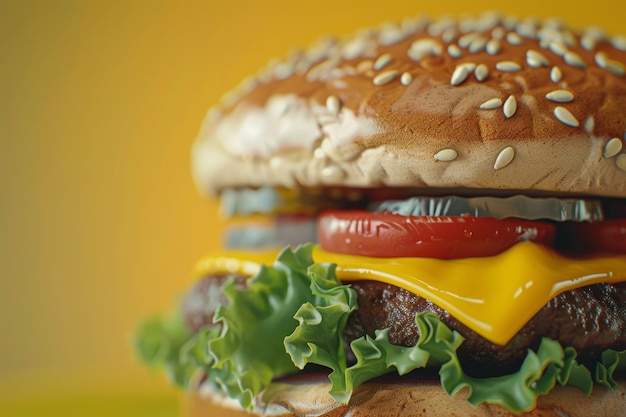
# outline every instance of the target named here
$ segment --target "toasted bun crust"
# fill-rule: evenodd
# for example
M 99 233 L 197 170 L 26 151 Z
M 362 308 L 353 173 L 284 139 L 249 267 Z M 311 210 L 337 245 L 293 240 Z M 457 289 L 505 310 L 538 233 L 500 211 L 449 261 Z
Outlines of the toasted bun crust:
M 626 196 L 626 158 L 624 138 L 626 127 L 626 37 L 610 37 L 597 27 L 576 33 L 558 21 L 520 20 L 490 13 L 458 21 L 447 18 L 432 20 L 418 18 L 363 31 L 344 39 L 324 39 L 307 50 L 295 52 L 284 60 L 275 62 L 225 97 L 222 104 L 209 112 L 193 151 L 193 173 L 201 192 L 217 192 L 227 187 L 271 185 L 293 187 L 298 186 L 413 187 L 447 189 L 514 190 L 616 196 Z
M 451 417 L 595 417 L 626 416 L 626 385 L 620 384 L 615 391 L 596 386 L 591 396 L 587 397 L 574 387 L 556 387 L 549 395 L 540 397 L 537 407 L 532 411 L 520 414 L 515 414 L 498 405 L 482 405 L 475 407 L 464 401 L 462 392 L 451 399 L 436 381 L 412 384 L 365 383 L 356 389 L 348 405 L 340 405 L 334 402 L 327 393 L 329 387 L 326 383 L 273 384 L 266 390 L 252 414 L 238 409 L 234 403 L 227 401 L 214 392 L 195 393 L 186 395 L 183 405 L 182 417 L 241 417 L 254 415 L 267 416 L 382 417 Z

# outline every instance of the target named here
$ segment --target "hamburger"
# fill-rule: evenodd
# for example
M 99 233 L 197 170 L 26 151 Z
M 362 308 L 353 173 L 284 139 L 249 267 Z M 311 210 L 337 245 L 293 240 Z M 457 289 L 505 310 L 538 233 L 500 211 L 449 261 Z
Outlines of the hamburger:
M 172 313 L 146 321 L 138 330 L 135 341 L 140 357 L 149 364 L 163 366 L 172 380 L 186 389 L 184 413 L 191 416 L 241 415 L 350 416 L 611 416 L 626 415 L 624 375 L 626 333 L 626 37 L 609 35 L 600 28 L 573 30 L 560 20 L 519 19 L 490 12 L 474 17 L 412 18 L 359 32 L 343 38 L 326 38 L 271 64 L 245 81 L 209 112 L 192 150 L 192 171 L 200 193 L 221 199 L 223 213 L 231 219 L 224 250 L 201 259 L 193 272 L 198 282 L 182 297 Z

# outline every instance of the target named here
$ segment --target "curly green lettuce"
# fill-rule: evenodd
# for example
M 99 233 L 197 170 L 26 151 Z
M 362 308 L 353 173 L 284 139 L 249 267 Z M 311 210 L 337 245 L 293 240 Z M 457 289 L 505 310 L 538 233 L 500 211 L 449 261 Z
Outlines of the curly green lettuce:
M 134 335 L 134 347 L 140 359 L 145 363 L 153 368 L 162 367 L 171 382 L 180 386 L 187 386 L 194 371 L 194 368 L 183 364 L 180 359 L 182 347 L 191 340 L 197 338 L 185 325 L 179 312 L 175 311 L 169 315 L 154 317 L 141 324 Z
M 334 264 L 314 263 L 312 256 L 314 244 L 283 250 L 273 265 L 262 267 L 258 274 L 249 280 L 246 289 L 237 288 L 231 279 L 222 288 L 229 302 L 217 309 L 213 323 L 193 335 L 186 327 L 179 313 L 148 321 L 138 329 L 135 345 L 141 359 L 153 366 L 163 365 L 171 380 L 183 387 L 193 386 L 201 377 L 237 400 L 245 408 L 251 408 L 253 400 L 275 377 L 299 371 L 309 364 L 322 365 L 330 370 L 331 394 L 338 402 L 347 403 L 354 389 L 370 379 L 392 372 L 402 375 L 425 367 L 438 369 L 443 389 L 451 396 L 466 387 L 470 404 L 497 403 L 517 413 L 533 409 L 539 395 L 544 395 L 557 385 L 572 385 L 589 395 L 595 383 L 612 388 L 616 385 L 614 375 L 626 367 L 626 353 L 606 350 L 592 372 L 577 362 L 575 349 L 562 347 L 558 342 L 544 337 L 536 352 L 530 349 L 518 371 L 507 375 L 479 379 L 465 374 L 457 353 L 464 340 L 460 334 L 450 329 L 433 313 L 420 313 L 415 317 L 420 336 L 415 346 L 405 347 L 390 344 L 387 329 L 377 331 L 374 337 L 365 336 L 352 342 L 351 347 L 357 362 L 348 365 L 342 335 L 350 313 L 357 308 L 356 293 L 337 279 Z
M 308 304 L 325 311 L 327 320 L 333 322 L 338 319 L 334 326 L 325 326 L 330 333 L 324 335 L 328 344 L 318 340 L 314 347 L 319 353 L 323 350 L 334 356 L 334 361 L 346 361 L 340 336 L 349 314 L 356 306 L 356 294 L 337 279 L 333 266 L 314 264 L 312 257 L 313 245 L 306 245 L 293 250 L 284 250 L 272 266 L 262 268 L 258 275 L 250 279 L 246 289 L 237 289 L 231 279 L 223 288 L 229 304 L 220 306 L 215 313 L 214 320 L 222 325 L 221 334 L 215 339 L 208 342 L 208 350 L 213 362 L 213 368 L 227 371 L 227 378 L 208 376 L 231 397 L 238 399 L 244 408 L 251 407 L 254 396 L 267 386 L 275 376 L 292 373 L 298 370 L 285 348 L 283 339 L 295 331 L 298 324 L 294 317 L 301 307 Z

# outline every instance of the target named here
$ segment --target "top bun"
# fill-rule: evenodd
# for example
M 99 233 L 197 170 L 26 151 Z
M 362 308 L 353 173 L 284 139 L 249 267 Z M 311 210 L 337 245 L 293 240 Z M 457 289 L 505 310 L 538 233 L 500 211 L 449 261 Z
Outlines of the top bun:
M 386 24 L 340 40 L 324 38 L 308 50 L 294 52 L 284 60 L 274 62 L 254 77 L 246 80 L 208 115 L 193 149 L 193 172 L 200 190 L 208 194 L 228 187 L 281 186 L 415 187 L 427 192 L 459 192 L 469 194 L 507 193 L 596 195 L 626 197 L 626 148 L 623 141 L 626 128 L 626 36 L 609 36 L 599 27 L 574 32 L 559 20 L 518 19 L 488 12 L 475 18 L 408 19 L 399 24 Z

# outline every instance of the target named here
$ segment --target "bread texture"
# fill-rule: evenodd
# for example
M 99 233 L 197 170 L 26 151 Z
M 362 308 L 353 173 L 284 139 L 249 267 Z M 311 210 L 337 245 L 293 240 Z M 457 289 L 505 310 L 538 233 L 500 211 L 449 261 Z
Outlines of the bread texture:
M 576 31 L 556 20 L 519 19 L 488 13 L 461 20 L 414 18 L 369 29 L 341 39 L 325 38 L 308 49 L 295 52 L 283 60 L 275 61 L 225 97 L 221 105 L 210 111 L 192 150 L 193 174 L 199 189 L 205 194 L 218 193 L 225 188 L 267 186 L 298 187 L 340 186 L 357 187 L 413 187 L 429 191 L 462 190 L 466 195 L 521 191 L 528 194 L 555 193 L 626 197 L 626 154 L 624 144 L 626 125 L 626 38 L 608 35 L 598 28 Z
M 519 414 L 514 413 L 497 404 L 483 404 L 475 407 L 465 401 L 463 391 L 454 397 L 449 397 L 435 380 L 426 382 L 397 384 L 368 382 L 363 384 L 356 389 L 348 405 L 337 404 L 327 393 L 329 384 L 319 383 L 303 383 L 293 384 L 277 383 L 270 385 L 259 399 L 253 413 L 248 413 L 238 408 L 232 400 L 224 401 L 221 395 L 211 391 L 188 393 L 183 403 L 183 417 L 212 417 L 277 416 L 362 417 L 401 417 L 405 416 L 420 417 L 613 417 L 626 415 L 626 396 L 625 385 L 620 383 L 614 392 L 604 387 L 596 387 L 589 398 L 576 388 L 568 387 L 556 387 L 549 395 L 540 397 L 537 406 L 533 410 Z

